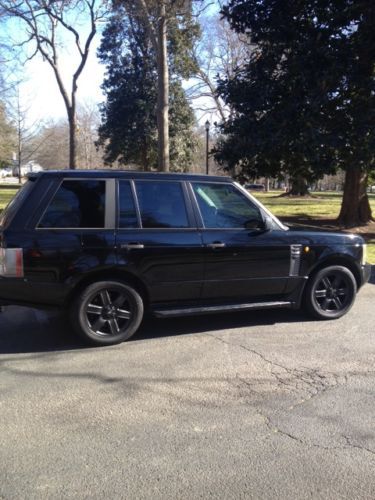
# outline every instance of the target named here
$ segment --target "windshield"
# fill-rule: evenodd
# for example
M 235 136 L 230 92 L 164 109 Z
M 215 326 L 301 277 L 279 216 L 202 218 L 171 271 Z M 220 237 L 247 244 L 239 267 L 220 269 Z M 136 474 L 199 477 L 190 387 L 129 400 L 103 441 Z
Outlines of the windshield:
M 29 180 L 26 184 L 19 189 L 15 195 L 10 201 L 3 211 L 1 212 L 0 217 L 0 227 L 5 226 L 10 220 L 17 211 L 19 207 L 22 203 L 24 199 L 28 196 L 28 194 L 32 188 L 33 184 L 34 184 L 32 180 Z

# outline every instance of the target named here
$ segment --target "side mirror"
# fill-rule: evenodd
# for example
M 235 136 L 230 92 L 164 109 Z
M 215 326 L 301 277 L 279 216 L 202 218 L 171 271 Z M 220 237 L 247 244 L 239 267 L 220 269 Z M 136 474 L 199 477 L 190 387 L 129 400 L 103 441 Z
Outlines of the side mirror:
M 272 221 L 269 217 L 265 217 L 263 220 L 255 219 L 249 219 L 245 224 L 245 228 L 249 230 L 259 230 L 266 231 L 271 230 L 273 226 Z
M 252 219 L 250 219 L 245 222 L 245 228 L 250 230 L 259 229 L 263 231 L 265 231 L 268 229 L 266 220 Z

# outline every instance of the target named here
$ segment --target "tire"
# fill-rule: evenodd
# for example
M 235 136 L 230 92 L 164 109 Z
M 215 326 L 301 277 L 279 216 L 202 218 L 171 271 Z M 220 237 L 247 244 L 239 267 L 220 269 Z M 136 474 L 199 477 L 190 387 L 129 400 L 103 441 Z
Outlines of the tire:
M 134 288 L 119 281 L 110 280 L 98 282 L 88 285 L 76 298 L 72 305 L 70 313 L 70 318 L 73 326 L 78 334 L 87 342 L 92 345 L 103 346 L 117 344 L 129 339 L 137 330 L 142 320 L 144 310 L 143 301 L 140 295 Z
M 330 266 L 320 270 L 310 278 L 307 284 L 304 298 L 306 310 L 314 317 L 318 319 L 335 319 L 339 318 L 348 312 L 352 306 L 354 302 L 357 290 L 357 286 L 356 281 L 352 273 L 348 268 L 341 266 Z

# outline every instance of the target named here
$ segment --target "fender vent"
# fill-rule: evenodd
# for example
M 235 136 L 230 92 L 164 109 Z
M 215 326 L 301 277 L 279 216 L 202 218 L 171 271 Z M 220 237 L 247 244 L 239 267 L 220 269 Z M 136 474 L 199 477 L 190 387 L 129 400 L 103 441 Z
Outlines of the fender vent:
M 290 245 L 290 267 L 289 276 L 299 276 L 301 257 L 302 249 L 302 245 L 298 244 L 294 245 Z

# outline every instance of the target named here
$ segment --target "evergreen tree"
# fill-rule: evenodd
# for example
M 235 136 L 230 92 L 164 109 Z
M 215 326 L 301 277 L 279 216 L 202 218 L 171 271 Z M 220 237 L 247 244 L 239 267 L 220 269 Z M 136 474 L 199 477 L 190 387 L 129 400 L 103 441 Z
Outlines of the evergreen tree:
M 288 174 L 294 179 L 316 180 L 325 173 L 332 173 L 338 166 L 352 171 L 357 183 L 374 164 L 374 105 L 374 72 L 375 50 L 374 27 L 374 5 L 372 1 L 354 2 L 350 0 L 247 0 L 231 0 L 223 12 L 235 30 L 243 34 L 247 33 L 255 48 L 247 66 L 236 73 L 234 77 L 220 82 L 220 94 L 235 110 L 234 114 L 222 127 L 223 137 L 217 149 L 217 158 L 228 166 L 240 165 L 243 174 L 247 176 Z M 346 218 L 343 222 L 348 225 L 367 221 L 371 215 L 365 193 L 353 192 L 351 202 L 354 208 L 351 219 Z
M 101 106 L 102 123 L 99 129 L 99 144 L 103 145 L 105 150 L 105 161 L 110 164 L 117 160 L 122 164 L 134 164 L 146 169 L 156 168 L 158 163 L 157 152 L 157 71 L 154 47 L 150 41 L 148 31 L 142 22 L 136 22 L 120 4 L 114 13 L 104 33 L 98 54 L 100 59 L 108 67 L 103 86 L 107 99 Z M 187 101 L 181 83 L 181 78 L 190 75 L 192 62 L 185 55 L 186 48 L 183 44 L 184 35 L 191 37 L 191 33 L 181 32 L 177 24 L 171 23 L 170 31 L 176 35 L 170 38 L 170 130 L 170 148 L 171 170 L 187 170 L 192 162 L 192 153 L 196 146 L 193 132 L 194 114 Z

